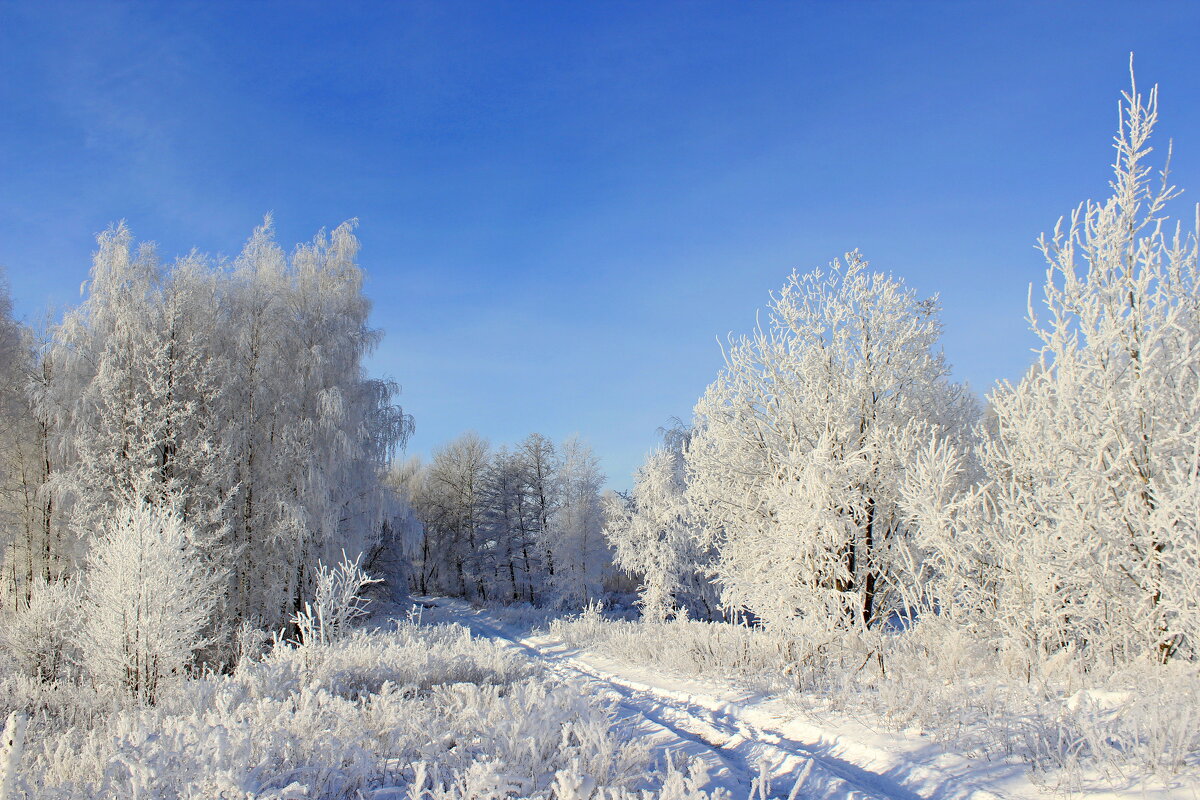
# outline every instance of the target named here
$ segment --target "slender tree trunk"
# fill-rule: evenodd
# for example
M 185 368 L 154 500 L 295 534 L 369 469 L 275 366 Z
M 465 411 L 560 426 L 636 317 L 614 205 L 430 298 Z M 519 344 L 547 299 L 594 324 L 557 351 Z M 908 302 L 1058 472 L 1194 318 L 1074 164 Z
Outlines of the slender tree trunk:
M 876 591 L 876 575 L 872 566 L 874 559 L 876 510 L 874 499 L 868 498 L 866 506 L 866 519 L 864 527 L 864 537 L 863 541 L 867 564 L 863 580 L 863 596 L 862 623 L 864 627 L 870 626 L 874 620 L 874 610 Z

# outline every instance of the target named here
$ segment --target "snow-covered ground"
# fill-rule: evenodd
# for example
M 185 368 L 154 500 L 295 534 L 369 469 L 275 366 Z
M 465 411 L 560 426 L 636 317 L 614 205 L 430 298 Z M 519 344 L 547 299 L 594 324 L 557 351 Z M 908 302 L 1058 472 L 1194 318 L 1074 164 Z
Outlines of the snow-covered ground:
M 933 741 L 921 730 L 893 732 L 872 720 L 801 707 L 795 699 L 746 690 L 731 681 L 676 675 L 566 643 L 561 637 L 505 622 L 502 616 L 454 599 L 424 598 L 422 602 L 435 609 L 437 616 L 458 622 L 480 636 L 504 643 L 535 660 L 586 696 L 612 703 L 619 733 L 648 742 L 659 762 L 675 757 L 698 759 L 708 765 L 712 788 L 724 788 L 735 798 L 875 798 L 881 800 L 1017 800 L 1063 796 L 1058 790 L 1032 782 L 1024 765 L 1014 761 L 973 758 Z M 1196 800 L 1200 787 L 1183 780 L 1168 786 L 1129 785 L 1118 789 L 1097 780 L 1081 795 L 1093 800 L 1134 797 L 1161 800 Z
M 0 800 L 139 798 L 143 800 L 364 800 L 790 800 L 847 798 L 885 800 L 1032 800 L 1054 796 L 1053 787 L 1079 787 L 1079 779 L 1031 781 L 1020 757 L 980 757 L 966 731 L 957 740 L 944 730 L 896 729 L 895 721 L 827 702 L 815 693 L 786 692 L 786 681 L 753 680 L 779 668 L 768 645 L 779 640 L 744 627 L 676 621 L 663 624 L 614 621 L 589 610 L 579 617 L 555 618 L 541 608 L 478 609 L 461 600 L 422 598 L 419 606 L 381 609 L 367 629 L 344 631 L 329 641 L 278 642 L 226 673 L 174 681 L 151 706 L 88 683 L 47 683 L 9 673 L 0 682 L 0 790 Z M 1142 786 L 1131 769 L 1084 793 L 1088 800 L 1138 797 L 1153 800 L 1197 800 L 1196 782 L 1178 772 L 1168 775 L 1165 789 Z M 707 662 L 689 658 L 688 646 L 704 645 Z

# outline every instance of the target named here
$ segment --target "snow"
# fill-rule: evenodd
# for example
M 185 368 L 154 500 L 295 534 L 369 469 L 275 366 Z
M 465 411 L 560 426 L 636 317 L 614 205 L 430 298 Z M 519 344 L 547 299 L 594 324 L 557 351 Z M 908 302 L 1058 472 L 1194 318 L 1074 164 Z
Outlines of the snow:
M 453 598 L 421 599 L 477 635 L 512 646 L 585 694 L 615 703 L 614 725 L 624 734 L 647 741 L 659 762 L 675 757 L 697 758 L 709 767 L 710 789 L 724 789 L 736 798 L 758 796 L 777 798 L 875 798 L 879 800 L 1031 800 L 1062 795 L 1050 787 L 1036 784 L 1023 765 L 1014 761 L 976 759 L 934 743 L 922 730 L 886 731 L 881 721 L 813 708 L 799 708 L 794 698 L 742 688 L 732 681 L 673 674 L 563 642 L 563 637 L 506 623 L 499 615 Z M 1114 789 L 1104 775 L 1083 776 L 1094 786 L 1075 795 L 1090 800 L 1114 800 L 1133 796 L 1155 800 L 1194 800 L 1200 787 L 1183 780 L 1169 786 L 1129 785 Z M 1087 701 L 1119 708 L 1120 694 L 1092 692 Z
M 43 337 L 16 323 L 0 285 L 0 615 L 0 798 L 388 798 L 416 800 L 753 800 L 845 797 L 884 800 L 1030 800 L 1055 791 L 1092 798 L 1196 799 L 1200 757 L 1200 230 L 1169 225 L 1165 211 L 1178 193 L 1147 161 L 1158 97 L 1126 93 L 1109 199 L 1085 203 L 1038 243 L 1048 265 L 1039 306 L 1030 292 L 1029 325 L 1042 344 L 1024 378 L 994 388 L 984 415 L 967 387 L 949 382 L 936 297 L 922 300 L 897 276 L 871 271 L 855 250 L 826 270 L 791 274 L 750 336 L 729 341 L 724 366 L 693 410 L 648 458 L 630 495 L 607 494 L 597 458 L 579 438 L 558 444 L 539 434 L 498 450 L 472 432 L 436 451 L 429 465 L 390 463 L 412 429 L 391 381 L 367 378 L 361 365 L 375 343 L 351 221 L 285 255 L 266 220 L 233 263 L 192 254 L 166 265 L 121 224 L 102 234 L 84 301 Z M 529 607 L 477 609 L 463 600 L 423 599 L 439 626 L 385 617 L 371 630 L 354 630 L 368 584 L 387 583 L 389 591 L 529 602 Z M 640 621 L 605 619 L 597 601 L 639 592 Z M 550 618 L 550 613 L 583 606 L 579 618 Z

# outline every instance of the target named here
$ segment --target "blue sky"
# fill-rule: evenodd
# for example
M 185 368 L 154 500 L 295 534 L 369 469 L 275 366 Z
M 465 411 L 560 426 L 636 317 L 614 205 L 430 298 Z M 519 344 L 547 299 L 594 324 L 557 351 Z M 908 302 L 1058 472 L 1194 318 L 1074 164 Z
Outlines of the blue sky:
M 997 378 L 1018 378 L 1030 358 L 1024 315 L 1027 287 L 1044 273 L 1033 239 L 1078 202 L 1105 192 L 1119 91 L 1127 86 L 1127 53 L 1135 50 L 1140 82 L 1161 84 L 1161 144 L 1176 139 L 1175 179 L 1200 193 L 1200 3 L 619 3 L 445 2 L 343 3 L 16 3 L 0 1 L 0 255 L 20 314 L 30 319 L 77 301 L 96 233 L 120 218 L 171 256 L 192 248 L 233 255 L 265 212 L 274 212 L 284 245 L 357 216 L 375 324 L 387 334 L 370 368 L 398 379 L 418 429 L 409 450 L 422 454 L 467 428 L 504 443 L 536 430 L 558 438 L 577 431 L 594 445 L 614 486 L 624 488 L 660 426 L 689 409 L 721 365 L 717 336 L 748 330 L 759 307 L 792 269 L 818 266 L 852 248 L 944 303 L 945 350 L 958 376 L 984 392 Z

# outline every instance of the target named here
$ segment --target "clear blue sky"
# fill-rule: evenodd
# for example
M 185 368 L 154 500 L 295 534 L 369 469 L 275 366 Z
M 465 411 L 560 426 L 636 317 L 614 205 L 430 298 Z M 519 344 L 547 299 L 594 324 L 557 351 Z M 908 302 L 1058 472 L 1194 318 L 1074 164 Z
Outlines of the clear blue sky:
M 735 2 L 23 3 L 0 2 L 0 257 L 22 316 L 77 302 L 96 233 L 121 218 L 171 256 L 192 248 L 232 255 L 269 210 L 286 245 L 358 216 L 374 322 L 387 335 L 370 366 L 399 380 L 418 429 L 409 451 L 423 453 L 467 428 L 504 443 L 536 430 L 558 438 L 577 430 L 595 446 L 613 485 L 623 488 L 662 423 L 689 410 L 721 364 L 716 336 L 751 327 L 755 311 L 793 268 L 809 269 L 853 248 L 945 304 L 945 349 L 959 376 L 981 390 L 1024 371 L 1032 342 L 1023 320 L 1027 288 L 1044 271 L 1033 239 L 1078 202 L 1104 193 L 1119 91 L 1127 85 L 1127 53 L 1136 51 L 1140 81 L 1161 84 L 1161 133 L 1176 140 L 1175 178 L 1200 199 L 1200 3 Z

